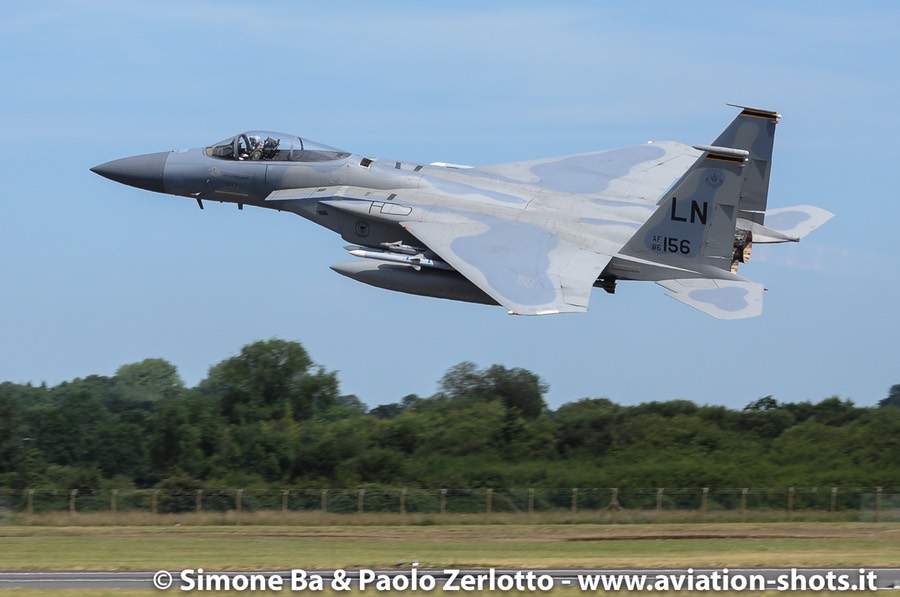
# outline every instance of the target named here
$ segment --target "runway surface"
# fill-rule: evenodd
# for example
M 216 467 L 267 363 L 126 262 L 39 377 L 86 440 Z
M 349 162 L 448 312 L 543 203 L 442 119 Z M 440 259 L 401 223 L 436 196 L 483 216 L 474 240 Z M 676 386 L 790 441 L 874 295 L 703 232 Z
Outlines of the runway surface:
M 435 580 L 437 589 L 441 589 L 447 583 L 483 582 L 485 588 L 502 577 L 511 582 L 514 576 L 524 582 L 526 576 L 533 579 L 550 577 L 554 587 L 580 589 L 586 577 L 644 577 L 652 580 L 663 576 L 674 581 L 691 577 L 693 583 L 718 575 L 719 581 L 726 577 L 733 590 L 737 578 L 759 575 L 767 581 L 769 589 L 776 589 L 778 580 L 788 578 L 793 582 L 802 582 L 799 577 L 809 580 L 816 575 L 822 583 L 829 575 L 832 580 L 842 577 L 852 584 L 860 582 L 871 572 L 874 587 L 878 589 L 900 589 L 900 568 L 847 568 L 825 569 L 758 568 L 712 569 L 542 569 L 538 570 L 486 569 L 463 569 L 456 571 L 420 568 L 402 567 L 397 569 L 367 570 L 362 573 L 373 588 L 376 577 L 392 579 L 399 576 L 407 576 L 404 582 L 429 576 Z M 168 590 L 182 592 L 182 570 L 166 571 L 22 571 L 0 572 L 0 588 L 23 588 L 44 590 L 105 588 L 112 589 L 143 588 L 165 588 L 168 580 Z M 359 586 L 361 572 L 357 570 L 330 570 L 234 571 L 226 572 L 189 570 L 185 582 L 194 583 L 190 589 L 207 592 L 224 588 L 223 583 L 235 588 L 231 583 L 252 582 L 254 575 L 257 582 L 271 582 L 277 585 L 276 590 L 290 592 L 298 587 L 292 585 L 301 573 L 305 582 L 315 582 L 314 575 L 319 576 L 327 589 L 335 579 L 347 581 L 353 589 Z M 497 590 L 503 590 L 495 585 L 491 586 Z M 463 584 L 461 591 L 467 590 Z

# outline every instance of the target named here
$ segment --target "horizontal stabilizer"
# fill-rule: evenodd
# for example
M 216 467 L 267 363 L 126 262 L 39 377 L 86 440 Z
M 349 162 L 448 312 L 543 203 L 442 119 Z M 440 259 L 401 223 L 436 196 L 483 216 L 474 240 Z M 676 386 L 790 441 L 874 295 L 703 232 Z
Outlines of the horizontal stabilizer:
M 834 214 L 818 207 L 805 205 L 767 210 L 765 214 L 765 226 L 745 221 L 738 222 L 739 227 L 746 227 L 752 231 L 754 243 L 770 243 L 797 242 L 832 218 Z
M 670 280 L 661 281 L 657 283 L 668 290 L 666 295 L 719 319 L 731 320 L 754 317 L 761 314 L 763 301 L 764 285 L 760 283 L 697 278 Z

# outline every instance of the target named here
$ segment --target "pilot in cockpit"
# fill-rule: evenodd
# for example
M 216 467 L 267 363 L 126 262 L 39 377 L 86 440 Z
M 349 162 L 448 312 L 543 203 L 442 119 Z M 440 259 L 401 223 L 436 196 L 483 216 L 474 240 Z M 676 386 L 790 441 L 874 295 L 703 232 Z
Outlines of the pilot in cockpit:
M 241 143 L 239 159 L 259 160 L 262 156 L 262 146 L 260 137 L 256 135 L 241 135 L 242 140 L 246 140 L 246 148 Z
M 278 147 L 280 143 L 280 140 L 272 137 L 267 137 L 263 144 L 262 153 L 262 158 L 266 160 L 270 160 L 276 157 Z
M 280 140 L 268 136 L 264 142 L 259 135 L 249 135 L 251 136 L 241 135 L 246 138 L 247 144 L 246 150 L 242 149 L 239 160 L 247 159 L 252 161 L 267 160 L 272 160 L 276 155 Z

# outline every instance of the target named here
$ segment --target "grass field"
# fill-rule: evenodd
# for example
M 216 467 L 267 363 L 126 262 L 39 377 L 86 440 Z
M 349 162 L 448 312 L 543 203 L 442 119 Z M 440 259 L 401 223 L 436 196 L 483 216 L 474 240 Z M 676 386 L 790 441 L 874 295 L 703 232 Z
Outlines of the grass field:
M 548 525 L 332 526 L 290 526 L 46 527 L 0 526 L 0 570 L 141 570 L 203 568 L 209 571 L 242 570 L 340 568 L 407 568 L 415 560 L 423 567 L 596 568 L 657 567 L 747 567 L 768 566 L 827 567 L 850 566 L 896 566 L 900 559 L 900 523 L 811 523 L 789 523 L 600 525 L 588 524 Z M 57 597 L 97 595 L 113 595 L 120 597 L 159 595 L 158 591 L 62 591 L 49 593 Z M 41 592 L 29 590 L 3 590 L 0 594 L 32 596 Z M 560 589 L 556 594 L 578 594 L 571 589 Z
M 238 570 L 351 567 L 391 567 L 417 560 L 424 567 L 573 567 L 596 568 L 625 567 L 896 566 L 900 559 L 900 525 L 863 523 L 771 523 L 765 524 L 601 525 L 465 525 L 410 527 L 386 526 L 330 526 L 302 527 L 246 526 L 214 527 L 0 527 L 0 570 L 147 570 L 165 568 L 203 567 L 210 570 Z

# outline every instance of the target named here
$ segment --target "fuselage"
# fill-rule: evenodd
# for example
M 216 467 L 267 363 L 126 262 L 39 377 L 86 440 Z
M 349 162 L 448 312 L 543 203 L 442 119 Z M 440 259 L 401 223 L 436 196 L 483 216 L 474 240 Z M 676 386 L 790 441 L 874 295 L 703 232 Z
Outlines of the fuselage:
M 605 239 L 619 246 L 652 215 L 656 202 L 645 199 L 557 192 L 549 193 L 541 187 L 488 174 L 465 167 L 421 164 L 361 156 L 292 136 L 274 133 L 255 132 L 242 134 L 212 146 L 125 158 L 99 166 L 93 170 L 115 180 L 150 190 L 207 201 L 225 202 L 293 212 L 335 231 L 347 241 L 370 247 L 397 241 L 416 243 L 396 224 L 402 220 L 416 220 L 416 206 L 439 207 L 448 213 L 478 211 L 484 218 L 512 216 L 524 225 L 535 221 L 545 226 L 549 220 L 554 230 L 580 243 L 587 239 L 602 251 Z M 297 151 L 241 156 L 244 139 L 261 138 L 278 139 L 280 146 L 304 147 Z M 341 198 L 334 194 L 344 187 L 372 190 L 373 201 Z M 289 201 L 272 200 L 274 192 L 309 188 L 309 198 L 299 198 L 295 193 Z M 334 210 L 322 209 L 322 200 L 347 202 L 341 216 L 335 217 Z M 393 200 L 398 207 L 385 209 Z M 129 169 L 146 171 L 129 174 Z
M 533 184 L 526 178 L 514 179 L 483 169 L 449 165 L 430 165 L 361 156 L 291 135 L 258 131 L 243 133 L 207 147 L 143 155 L 109 162 L 93 169 L 97 173 L 122 183 L 158 192 L 194 198 L 203 208 L 203 202 L 219 202 L 292 212 L 338 233 L 343 239 L 359 246 L 382 250 L 386 247 L 402 246 L 427 253 L 428 249 L 400 224 L 419 220 L 424 209 L 432 219 L 437 211 L 449 224 L 464 218 L 489 228 L 496 222 L 514 220 L 521 234 L 546 230 L 575 245 L 614 255 L 656 211 L 657 196 L 640 196 L 639 191 L 575 192 Z M 652 280 L 673 278 L 671 267 L 624 256 L 616 256 L 596 283 L 610 291 L 617 279 Z M 452 272 L 432 273 L 432 278 L 459 288 L 438 292 L 438 296 L 493 303 L 465 279 L 455 280 Z M 372 272 L 361 272 L 344 264 L 334 269 L 357 279 Z M 382 266 L 376 274 L 384 279 L 407 276 L 404 270 L 393 271 L 389 277 Z M 417 276 L 411 293 L 432 294 L 432 290 L 417 289 L 424 276 Z M 389 282 L 383 287 L 410 292 Z M 682 277 L 701 273 L 680 271 Z

